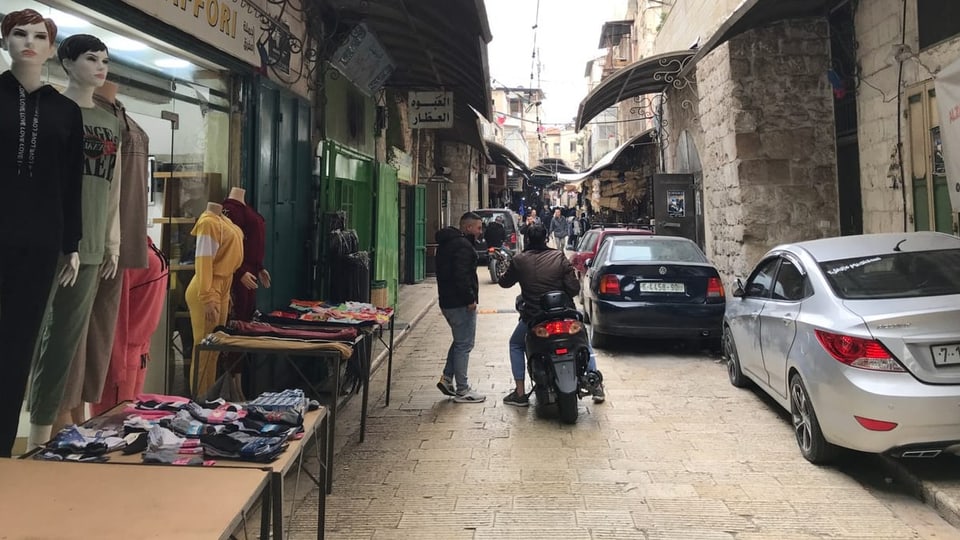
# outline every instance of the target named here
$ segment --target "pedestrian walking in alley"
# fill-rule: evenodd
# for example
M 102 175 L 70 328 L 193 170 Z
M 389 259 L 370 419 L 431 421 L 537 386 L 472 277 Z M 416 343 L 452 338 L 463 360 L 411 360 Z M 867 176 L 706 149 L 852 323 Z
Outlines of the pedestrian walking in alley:
M 555 248 L 560 250 L 562 254 L 566 244 L 566 239 L 569 233 L 569 225 L 566 219 L 562 216 L 562 212 L 560 208 L 556 208 L 554 211 L 553 217 L 550 222 L 549 232 L 553 239 Z
M 512 373 L 516 386 L 512 392 L 503 398 L 504 404 L 522 407 L 529 406 L 529 398 L 525 388 L 525 378 L 526 366 L 525 358 L 526 346 L 525 341 L 529 326 L 527 322 L 533 320 L 540 312 L 540 297 L 547 292 L 561 290 L 569 296 L 571 302 L 579 294 L 580 286 L 573 267 L 561 251 L 550 249 L 547 245 L 547 231 L 542 225 L 534 224 L 527 229 L 527 248 L 511 260 L 507 270 L 497 283 L 504 288 L 509 288 L 519 282 L 524 305 L 520 318 L 509 341 L 509 354 Z M 602 383 L 595 388 L 592 400 L 596 403 L 602 403 L 605 399 L 605 392 Z M 590 356 L 587 367 L 588 371 L 597 371 L 596 356 L 590 345 Z
M 467 212 L 460 218 L 459 228 L 447 227 L 437 232 L 436 275 L 441 312 L 451 328 L 453 340 L 448 350 L 445 365 L 437 386 L 441 392 L 460 403 L 470 403 L 483 402 L 486 397 L 470 389 L 468 378 L 469 355 L 474 346 L 476 330 L 478 293 L 479 287 L 476 269 L 478 259 L 473 244 L 482 231 L 482 219 L 477 213 Z

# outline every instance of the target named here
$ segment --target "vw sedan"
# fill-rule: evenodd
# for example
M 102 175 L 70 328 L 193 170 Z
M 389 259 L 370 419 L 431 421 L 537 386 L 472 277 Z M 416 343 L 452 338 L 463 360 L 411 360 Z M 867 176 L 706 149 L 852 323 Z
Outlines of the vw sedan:
M 812 463 L 826 463 L 836 456 L 838 447 L 899 457 L 931 457 L 960 447 L 960 238 L 933 232 L 856 235 L 778 246 L 763 257 L 744 284 L 739 284 L 727 306 L 724 323 L 724 347 L 730 382 L 740 388 L 752 381 L 791 414 L 797 442 L 803 456 Z

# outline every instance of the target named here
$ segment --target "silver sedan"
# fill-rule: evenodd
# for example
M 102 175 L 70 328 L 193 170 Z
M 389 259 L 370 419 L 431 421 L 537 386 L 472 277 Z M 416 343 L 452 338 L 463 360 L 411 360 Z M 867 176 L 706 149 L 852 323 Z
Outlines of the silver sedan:
M 902 457 L 930 457 L 960 450 L 960 238 L 931 232 L 862 235 L 823 239 L 780 246 L 766 253 L 744 284 L 740 280 L 726 307 L 723 338 L 730 382 L 739 388 L 754 383 L 790 413 L 802 456 L 814 463 L 826 463 L 836 456 L 838 447 Z

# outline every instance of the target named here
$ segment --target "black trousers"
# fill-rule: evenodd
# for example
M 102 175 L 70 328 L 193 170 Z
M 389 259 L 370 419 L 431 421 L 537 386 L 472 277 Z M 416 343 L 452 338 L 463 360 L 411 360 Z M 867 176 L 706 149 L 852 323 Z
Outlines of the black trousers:
M 4 370 L 0 381 L 0 457 L 10 457 L 16 436 L 25 389 L 46 306 L 56 272 L 59 254 L 56 247 L 35 246 L 15 247 L 0 245 L 0 369 Z

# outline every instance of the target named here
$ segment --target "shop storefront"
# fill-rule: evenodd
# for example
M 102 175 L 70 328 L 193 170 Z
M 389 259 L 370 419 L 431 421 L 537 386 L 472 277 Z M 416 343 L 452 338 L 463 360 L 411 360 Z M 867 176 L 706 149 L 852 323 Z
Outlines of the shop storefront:
M 310 192 L 308 70 L 298 53 L 292 55 L 289 36 L 305 27 L 300 20 L 286 26 L 283 32 L 269 32 L 260 11 L 240 2 L 156 2 L 152 0 L 84 0 L 73 2 L 58 0 L 8 0 L 0 9 L 1 13 L 30 8 L 54 20 L 59 29 L 57 41 L 78 33 L 95 35 L 108 46 L 111 61 L 108 80 L 117 85 L 117 100 L 123 104 L 129 119 L 139 125 L 149 138 L 147 175 L 147 234 L 170 258 L 170 284 L 165 315 L 154 336 L 146 389 L 169 392 L 183 391 L 184 357 L 190 358 L 192 334 L 183 292 L 193 275 L 195 246 L 190 230 L 208 201 L 222 202 L 231 187 L 246 187 L 248 201 L 267 218 L 268 233 L 290 232 L 300 224 L 302 240 L 306 240 L 310 211 L 304 204 L 300 216 L 278 212 L 276 208 L 300 199 L 309 200 Z M 265 263 L 275 275 L 275 295 L 289 299 L 307 288 L 307 251 L 293 234 L 282 235 L 298 249 L 300 258 L 283 256 L 284 246 L 268 244 Z M 47 63 L 46 80 L 62 90 L 68 81 L 56 58 Z M 271 116 L 243 114 L 266 107 Z M 285 148 L 284 160 L 279 159 L 279 147 Z M 272 295 L 261 300 L 272 305 Z M 0 55 L 0 68 L 8 60 Z

